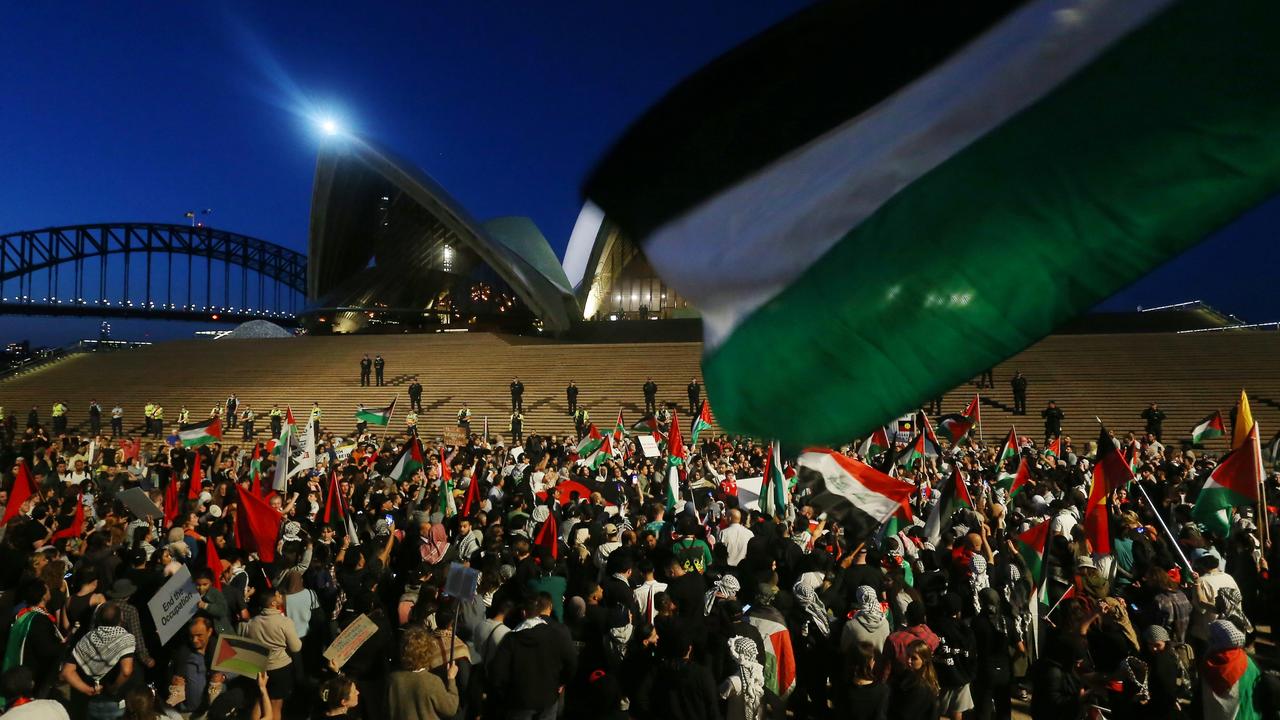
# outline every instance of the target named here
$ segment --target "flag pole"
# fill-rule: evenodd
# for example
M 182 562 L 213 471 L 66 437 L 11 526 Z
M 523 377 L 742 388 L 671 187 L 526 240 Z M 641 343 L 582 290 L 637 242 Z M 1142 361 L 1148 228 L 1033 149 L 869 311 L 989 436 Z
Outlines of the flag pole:
M 1046 617 L 1051 616 L 1052 612 L 1057 609 L 1060 604 L 1072 593 L 1074 586 L 1069 586 L 1060 597 L 1056 603 L 1045 613 Z
M 1266 472 L 1262 461 L 1260 440 L 1261 436 L 1260 424 L 1255 421 L 1253 424 L 1252 433 L 1258 440 L 1253 447 L 1259 472 L 1258 483 L 1258 499 L 1259 509 L 1257 526 L 1261 555 L 1265 567 L 1266 550 L 1269 539 L 1269 524 L 1267 520 L 1267 507 L 1265 482 Z
M 895 507 L 878 520 L 877 527 L 883 526 L 885 524 L 902 508 L 902 504 L 894 506 Z M 864 539 L 850 552 L 845 556 L 848 557 L 856 556 L 866 545 L 868 540 Z
M 391 432 L 392 423 L 391 419 L 394 413 L 394 409 L 398 401 L 398 394 L 393 397 L 393 401 L 389 409 L 387 420 L 387 424 L 388 432 Z
M 1181 548 L 1178 544 L 1177 539 L 1172 533 L 1163 518 L 1158 507 L 1153 502 L 1140 482 L 1133 482 L 1132 486 L 1137 487 L 1152 510 L 1165 533 L 1168 535 L 1174 548 L 1190 573 L 1195 573 L 1194 569 Z
M 979 440 L 980 444 L 984 444 L 985 442 L 981 417 L 982 415 L 980 405 L 980 393 L 975 392 L 975 408 L 977 412 L 977 423 Z

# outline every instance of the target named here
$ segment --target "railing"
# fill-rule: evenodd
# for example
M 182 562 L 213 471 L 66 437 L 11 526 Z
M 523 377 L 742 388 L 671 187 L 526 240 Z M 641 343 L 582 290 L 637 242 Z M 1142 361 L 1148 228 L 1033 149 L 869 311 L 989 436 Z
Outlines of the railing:
M 1186 334 L 1210 332 L 1219 332 L 1235 330 L 1244 330 L 1267 329 L 1274 331 L 1280 331 L 1280 321 L 1274 321 L 1272 322 L 1232 325 L 1220 327 L 1194 329 L 1177 331 L 1177 334 Z
M 0 381 L 27 374 L 76 354 L 92 352 L 110 352 L 135 349 L 141 347 L 149 346 L 151 342 L 135 341 L 83 339 L 62 347 L 40 350 L 32 356 L 15 362 L 0 370 Z

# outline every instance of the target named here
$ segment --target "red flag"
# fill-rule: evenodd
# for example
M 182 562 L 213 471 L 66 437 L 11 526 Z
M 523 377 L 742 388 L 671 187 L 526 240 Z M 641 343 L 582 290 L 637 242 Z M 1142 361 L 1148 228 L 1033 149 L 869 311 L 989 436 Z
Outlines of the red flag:
M 480 494 L 480 468 L 478 462 L 473 469 L 472 476 L 466 492 L 461 510 L 461 517 L 471 517 L 472 513 L 478 508 L 481 501 Z
M 551 512 L 548 516 L 547 520 L 541 526 L 535 538 L 534 545 L 538 547 L 546 548 L 553 560 L 558 559 L 558 524 L 555 513 Z
M 239 503 L 236 522 L 237 539 L 243 549 L 257 552 L 260 558 L 267 563 L 274 562 L 275 547 L 279 536 L 283 516 L 255 493 L 244 490 L 238 483 L 236 486 Z
M 19 459 L 13 487 L 9 494 L 9 500 L 3 516 L 0 520 L 0 526 L 5 524 L 18 514 L 23 504 L 32 496 L 36 494 L 36 490 L 25 461 Z
M 203 477 L 202 476 L 202 467 L 200 455 L 197 451 L 193 455 L 188 492 L 188 498 L 192 499 L 196 499 L 200 496 Z
M 452 480 L 452 473 L 444 454 L 443 448 L 442 446 L 439 450 L 440 468 L 441 466 L 440 475 L 442 482 Z
M 180 481 L 178 477 L 174 476 L 170 478 L 166 488 L 164 502 L 164 519 L 167 527 L 172 527 L 179 514 L 180 508 L 180 500 L 178 486 Z
M 1011 498 L 1025 485 L 1031 480 L 1030 469 L 1024 456 L 1020 458 L 1019 465 L 1009 490 L 1009 497 Z
M 213 537 L 206 539 L 206 564 L 213 575 L 213 583 L 216 588 L 221 589 L 222 585 L 221 575 L 223 571 L 221 565 L 221 561 Z
M 84 500 L 83 492 L 80 492 L 75 512 L 72 523 L 66 528 L 58 531 L 51 536 L 50 542 L 65 538 L 72 539 L 79 537 L 83 532 L 85 523 Z
M 975 425 L 980 423 L 980 409 L 979 396 L 976 392 L 974 397 L 962 414 L 965 417 L 970 419 Z
M 1134 478 L 1128 465 L 1105 428 L 1101 427 L 1097 447 L 1097 454 L 1092 476 L 1093 482 L 1087 502 L 1084 521 L 1085 531 L 1094 553 L 1107 554 L 1111 553 L 1111 545 L 1108 515 L 1108 496 L 1114 490 L 1124 486 Z
M 677 465 L 683 465 L 686 459 L 686 452 L 684 447 L 682 434 L 679 426 L 678 413 L 671 413 L 672 419 L 668 435 L 668 453 L 670 457 L 669 463 Z

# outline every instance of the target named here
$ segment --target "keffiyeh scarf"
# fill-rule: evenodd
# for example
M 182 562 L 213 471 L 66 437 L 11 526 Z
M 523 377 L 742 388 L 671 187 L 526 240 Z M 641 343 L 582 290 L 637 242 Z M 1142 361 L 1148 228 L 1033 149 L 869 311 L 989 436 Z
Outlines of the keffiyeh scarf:
M 754 641 L 746 636 L 734 636 L 729 639 L 729 653 L 738 664 L 738 676 L 741 684 L 746 718 L 752 720 L 759 718 L 765 689 L 764 669 L 758 658 L 758 650 Z
M 823 637 L 828 636 L 830 630 L 827 609 L 814 590 L 806 585 L 798 583 L 793 587 L 793 594 L 804 610 L 818 631 Z
M 711 589 L 704 594 L 704 614 L 709 615 L 716 604 L 717 599 L 736 599 L 741 588 L 738 579 L 732 575 L 726 575 L 714 583 Z
M 96 683 L 101 681 L 119 662 L 124 656 L 134 653 L 136 649 L 135 638 L 125 629 L 118 626 L 101 626 L 93 630 L 78 642 L 73 650 L 73 657 L 84 673 Z

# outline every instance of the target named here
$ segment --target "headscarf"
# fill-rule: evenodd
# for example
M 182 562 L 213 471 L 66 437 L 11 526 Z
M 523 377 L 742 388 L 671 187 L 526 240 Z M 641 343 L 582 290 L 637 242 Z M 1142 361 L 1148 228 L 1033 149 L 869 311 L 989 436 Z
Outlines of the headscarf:
M 1253 631 L 1254 627 L 1244 614 L 1242 597 L 1240 591 L 1233 587 L 1224 587 L 1217 592 L 1216 605 L 1220 618 L 1230 621 L 1241 631 L 1246 634 Z
M 759 718 L 765 687 L 763 667 L 758 658 L 758 650 L 754 641 L 746 636 L 733 636 L 728 641 L 730 655 L 738 664 L 738 676 L 741 683 L 746 719 L 753 720 Z
M 77 643 L 72 653 L 73 657 L 86 676 L 97 683 L 111 671 L 123 657 L 136 651 L 135 639 L 129 631 L 119 626 L 99 626 L 88 633 Z
M 871 586 L 862 585 L 855 590 L 855 607 L 851 618 L 859 623 L 870 632 L 879 628 L 884 621 L 884 611 L 874 590 Z
M 793 594 L 817 629 L 820 634 L 825 637 L 829 634 L 829 622 L 826 608 L 813 589 L 801 583 L 797 583 L 793 588 Z
M 714 583 L 711 589 L 704 594 L 704 614 L 709 615 L 716 604 L 717 599 L 735 600 L 741 588 L 738 579 L 732 575 L 725 575 Z
M 1250 662 L 1247 655 L 1242 649 L 1245 641 L 1245 634 L 1229 621 L 1219 619 L 1210 624 L 1208 649 L 1209 653 L 1204 662 L 1202 676 L 1210 686 L 1215 695 L 1222 697 L 1229 697 L 1233 689 L 1247 670 Z
M 429 564 L 434 565 L 441 562 L 449 547 L 447 532 L 442 523 L 434 523 L 430 528 L 426 537 L 422 538 L 422 544 L 421 551 L 423 560 Z

